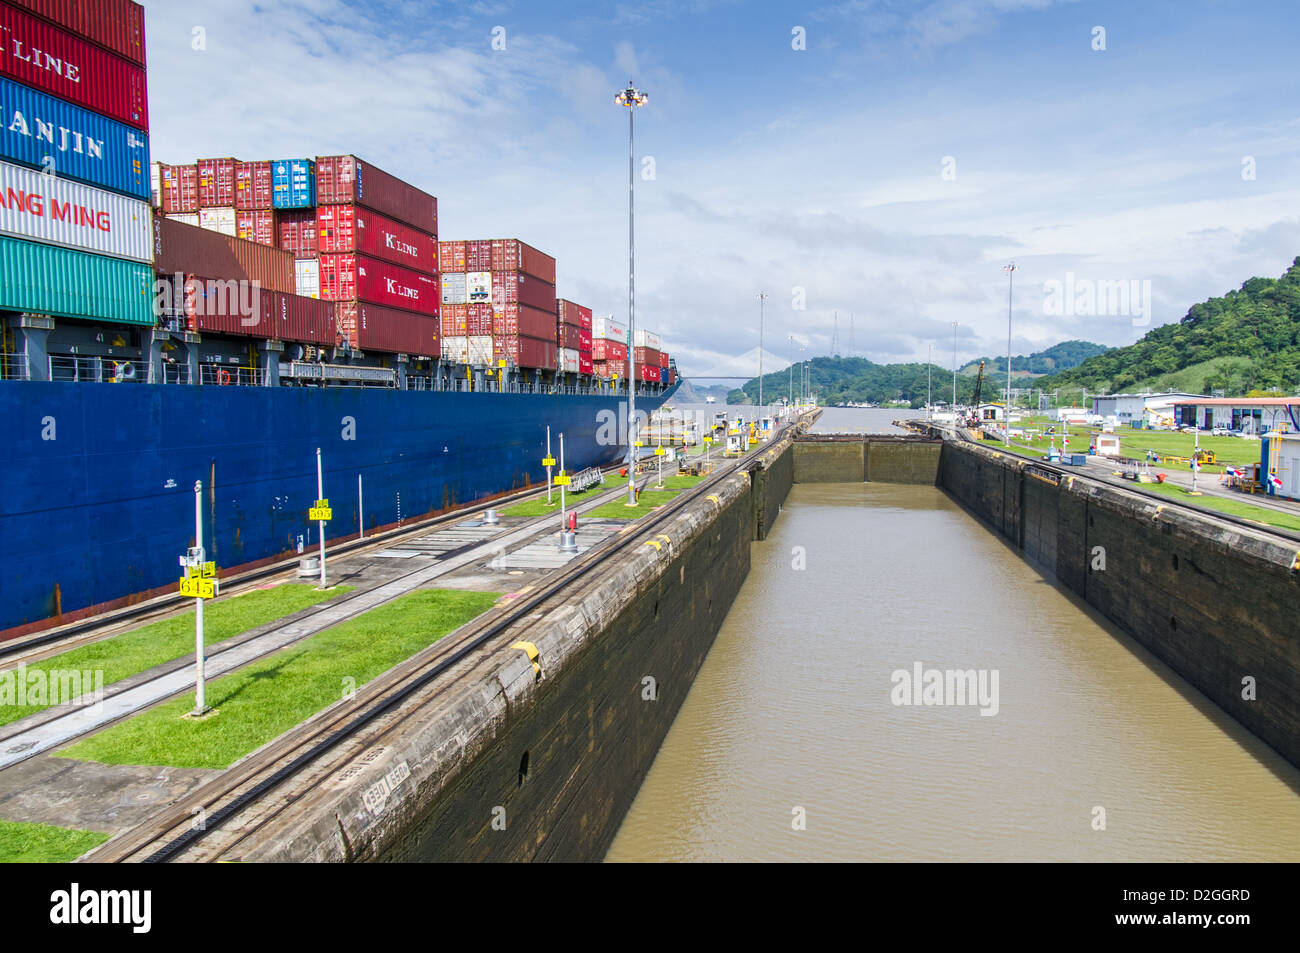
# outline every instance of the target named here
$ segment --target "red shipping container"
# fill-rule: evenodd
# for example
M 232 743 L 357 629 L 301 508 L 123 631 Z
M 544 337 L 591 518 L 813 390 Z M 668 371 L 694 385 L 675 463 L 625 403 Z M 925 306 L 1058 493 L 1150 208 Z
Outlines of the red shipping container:
M 520 271 L 554 285 L 556 281 L 556 263 L 554 258 L 516 239 L 505 239 L 491 241 L 492 271 Z
M 335 344 L 337 336 L 335 303 L 293 294 L 275 293 L 272 336 L 282 341 L 329 345 Z
M 439 271 L 443 273 L 463 273 L 467 271 L 466 262 L 466 241 L 443 241 L 438 243 L 439 261 Z
M 214 275 L 218 278 L 260 282 L 261 287 L 290 294 L 295 291 L 294 260 L 292 256 L 277 249 L 155 215 L 154 232 L 154 267 L 157 274 L 170 275 L 177 273 Z
M 74 104 L 103 114 L 140 130 L 148 131 L 146 75 L 143 67 L 120 58 L 62 29 L 16 9 L 0 4 L 0 74 Z
M 558 330 L 559 343 L 561 347 L 581 351 L 581 329 L 575 326 L 564 324 L 559 324 Z
M 443 304 L 440 309 L 440 321 L 443 337 L 462 336 L 467 336 L 468 310 L 469 306 L 465 304 Z
M 670 356 L 668 352 L 662 351 L 660 353 L 660 365 L 661 369 L 667 369 L 670 365 Z
M 493 334 L 494 320 L 495 316 L 493 307 L 485 303 L 474 303 L 465 306 L 467 310 L 467 334 L 471 336 L 481 336 Z
M 337 302 L 336 307 L 336 321 L 339 338 L 348 340 L 352 347 L 365 351 L 400 353 L 437 358 L 441 355 L 439 319 L 390 308 L 355 302 Z
M 197 168 L 193 165 L 173 166 L 163 165 L 160 170 L 161 180 L 161 207 L 166 214 L 185 214 L 198 212 Z
M 237 162 L 235 168 L 235 193 L 234 206 L 240 210 L 269 210 L 273 208 L 273 192 L 271 162 Z
M 273 337 L 273 316 L 275 312 L 275 292 L 268 289 L 254 289 L 251 283 L 232 279 L 216 279 L 186 274 L 180 288 L 181 305 L 191 331 L 216 333 L 265 338 Z M 173 303 L 177 301 L 177 284 L 174 276 L 164 276 L 159 280 Z
M 231 158 L 217 159 L 199 160 L 196 164 L 198 176 L 198 192 L 200 208 L 235 207 L 235 170 L 238 160 Z
M 9 0 L 13 5 L 24 8 L 77 35 L 93 42 L 142 67 L 146 65 L 146 54 L 143 6 L 128 0 Z
M 660 382 L 660 369 L 658 365 L 638 364 L 637 367 L 638 380 L 645 382 Z
M 465 272 L 487 272 L 492 271 L 492 242 L 488 240 L 465 241 Z
M 589 355 L 579 354 L 579 373 L 585 375 L 591 375 L 593 372 L 593 362 Z
M 493 309 L 491 333 L 499 336 L 522 335 L 528 337 L 546 340 L 556 344 L 556 328 L 554 315 L 547 311 L 516 303 L 509 303 L 502 307 Z
M 643 364 L 658 367 L 660 366 L 660 352 L 656 349 L 640 347 L 634 348 L 634 359 L 637 364 Z
M 236 233 L 239 238 L 274 247 L 276 243 L 276 229 L 274 212 L 270 210 L 258 210 L 240 211 L 236 210 Z
M 578 338 L 578 349 L 580 353 L 590 355 L 593 347 L 593 339 L 589 330 L 584 330 L 580 328 Z
M 317 209 L 318 253 L 359 253 L 403 265 L 421 273 L 432 274 L 437 272 L 438 259 L 437 244 L 432 238 L 410 227 L 356 205 L 322 205 Z
M 626 344 L 604 339 L 593 339 L 591 348 L 594 362 L 613 362 L 625 365 L 628 357 Z
M 339 301 L 361 301 L 437 317 L 439 311 L 438 281 L 435 277 L 418 273 L 391 263 L 359 255 L 330 254 L 320 256 L 320 292 L 323 299 Z
M 277 219 L 277 241 L 279 248 L 290 253 L 294 258 L 313 258 L 318 256 L 318 230 L 316 224 L 316 212 L 313 208 L 299 210 L 280 210 Z
M 427 193 L 353 156 L 318 157 L 316 163 L 318 205 L 359 204 L 409 225 L 436 238 L 437 232 L 437 199 Z
M 494 356 L 496 360 L 506 360 L 518 367 L 555 370 L 558 362 L 558 348 L 554 341 L 538 339 L 519 335 L 493 335 Z
M 557 315 L 561 323 L 583 328 L 590 331 L 592 326 L 592 312 L 590 308 L 583 307 L 565 299 L 557 299 L 556 304 Z
M 492 272 L 492 303 L 499 309 L 503 304 L 518 303 L 552 313 L 554 298 L 554 286 L 520 272 Z

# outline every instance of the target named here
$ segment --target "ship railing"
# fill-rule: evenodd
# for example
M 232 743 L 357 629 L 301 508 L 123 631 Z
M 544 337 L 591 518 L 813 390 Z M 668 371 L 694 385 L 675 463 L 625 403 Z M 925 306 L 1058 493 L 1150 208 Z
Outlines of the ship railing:
M 260 368 L 233 365 L 203 364 L 200 368 L 200 383 L 205 386 L 261 386 L 265 378 L 265 371 Z
M 591 467 L 576 474 L 571 477 L 570 491 L 575 493 L 584 491 L 594 486 L 603 485 L 605 481 L 604 472 L 599 467 Z
M 59 382 L 147 383 L 149 378 L 149 367 L 146 361 L 119 359 L 97 355 L 50 355 L 48 359 L 49 365 L 49 380 Z
M 29 361 L 25 355 L 17 354 L 2 354 L 0 358 L 0 379 L 9 380 L 31 380 Z

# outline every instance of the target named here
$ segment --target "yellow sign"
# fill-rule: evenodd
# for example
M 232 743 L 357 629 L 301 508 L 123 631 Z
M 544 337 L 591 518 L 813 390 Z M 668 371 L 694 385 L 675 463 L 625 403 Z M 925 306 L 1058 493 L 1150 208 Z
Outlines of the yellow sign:
M 638 440 L 634 443 L 635 447 L 639 448 L 643 446 L 643 445 L 642 441 Z
M 214 578 L 216 574 L 216 567 L 215 562 L 207 562 L 195 568 L 194 566 L 186 567 L 186 572 L 187 578 L 195 579 L 204 578 Z
M 661 456 L 665 455 L 665 449 L 661 446 L 655 448 L 655 456 Z
M 328 521 L 332 519 L 332 509 L 325 507 L 314 507 L 309 510 L 309 518 L 313 521 Z
M 323 499 L 315 501 L 314 506 L 316 508 L 323 508 L 327 509 L 330 505 L 328 499 Z
M 560 474 L 554 478 L 554 485 L 561 486 L 566 486 L 571 485 L 571 479 L 568 475 Z
M 214 598 L 216 594 L 216 582 L 203 579 L 181 578 L 179 582 L 179 592 L 184 597 L 189 597 L 209 599 Z
M 550 467 L 555 466 L 557 462 L 555 458 L 550 456 L 547 456 L 542 460 L 543 466 Z

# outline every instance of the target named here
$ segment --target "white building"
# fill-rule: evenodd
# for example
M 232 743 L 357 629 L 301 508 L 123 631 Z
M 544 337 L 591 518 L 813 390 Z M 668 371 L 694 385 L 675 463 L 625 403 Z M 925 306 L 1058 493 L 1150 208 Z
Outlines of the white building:
M 1149 416 L 1172 419 L 1174 405 L 1181 401 L 1206 399 L 1200 395 L 1177 392 L 1154 394 L 1122 394 L 1098 396 L 1093 399 L 1093 413 L 1104 418 L 1113 417 L 1121 424 L 1128 424 L 1136 420 L 1141 421 L 1146 420 Z
M 1268 474 L 1275 475 L 1281 482 L 1280 489 L 1267 482 L 1264 488 L 1273 495 L 1300 499 L 1300 433 L 1287 433 L 1273 432 L 1268 434 L 1264 446 L 1264 457 L 1262 463 L 1266 475 L 1261 478 L 1268 482 Z
M 1086 408 L 1074 407 L 1068 408 L 1057 408 L 1054 413 L 1056 420 L 1063 422 L 1081 425 L 1085 425 L 1092 412 Z
M 1300 397 L 1285 398 L 1197 398 L 1177 401 L 1172 415 L 1180 425 L 1195 426 L 1205 430 L 1220 427 L 1255 435 L 1261 435 L 1270 431 L 1300 431 Z

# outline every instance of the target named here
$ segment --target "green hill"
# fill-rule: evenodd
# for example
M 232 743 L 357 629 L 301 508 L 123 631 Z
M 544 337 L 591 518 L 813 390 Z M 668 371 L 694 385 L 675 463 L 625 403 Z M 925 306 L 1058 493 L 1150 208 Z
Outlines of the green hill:
M 1072 340 L 1060 343 L 1044 350 L 1025 356 L 1015 356 L 1012 360 L 1012 376 L 1039 376 L 1074 368 L 1090 358 L 1108 351 L 1108 347 L 1081 340 Z M 1005 355 L 998 357 L 985 357 L 971 362 L 960 369 L 960 373 L 972 375 L 977 374 L 980 359 L 986 362 L 985 374 L 1001 372 L 1004 376 L 1006 372 L 1006 359 Z
M 1039 379 L 1035 385 L 1046 389 L 1078 387 L 1094 392 L 1125 392 L 1141 388 L 1180 390 L 1203 393 L 1221 390 L 1228 396 L 1241 396 L 1253 391 L 1300 393 L 1300 256 L 1280 279 L 1252 277 L 1237 290 L 1192 306 L 1182 320 L 1153 329 L 1135 344 L 1089 358 L 1076 367 Z
M 807 361 L 814 391 L 822 404 L 860 403 L 901 404 L 917 408 L 924 406 L 927 394 L 927 365 L 923 363 L 881 365 L 862 358 L 820 357 Z M 764 398 L 769 404 L 790 395 L 790 371 L 782 371 L 763 377 Z M 932 370 L 933 399 L 937 403 L 950 401 L 952 389 L 952 370 L 933 365 Z M 756 377 L 728 395 L 728 403 L 758 403 L 758 381 Z M 958 376 L 958 396 L 960 402 L 970 402 L 975 384 L 974 377 Z M 985 379 L 984 397 L 996 395 L 998 385 Z M 800 368 L 796 366 L 793 377 L 795 391 L 799 386 Z

